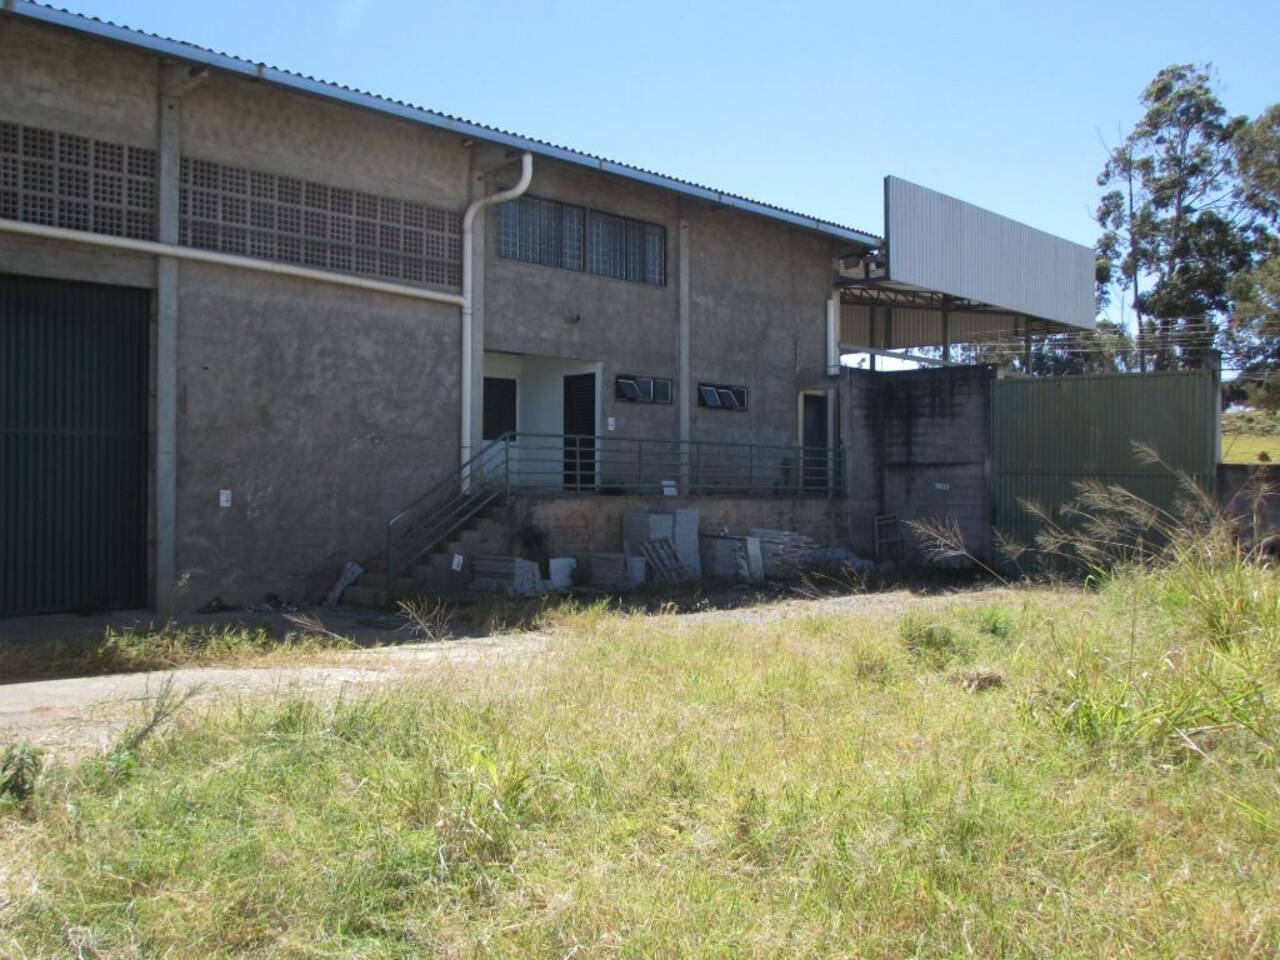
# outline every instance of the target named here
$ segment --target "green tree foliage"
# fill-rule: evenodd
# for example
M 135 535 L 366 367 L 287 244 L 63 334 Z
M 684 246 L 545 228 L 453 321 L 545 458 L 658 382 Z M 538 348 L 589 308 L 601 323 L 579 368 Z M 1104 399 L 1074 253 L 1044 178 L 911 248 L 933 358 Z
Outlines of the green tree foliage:
M 1280 241 L 1274 230 L 1280 223 L 1280 105 L 1274 105 L 1240 130 L 1237 140 L 1240 201 L 1255 213 L 1254 265 L 1233 278 L 1230 288 L 1232 302 L 1230 322 L 1223 339 L 1224 351 L 1241 371 L 1241 387 L 1235 391 L 1236 397 L 1267 409 L 1280 409 L 1280 321 Z
M 1256 209 L 1244 200 L 1238 179 L 1237 141 L 1250 126 L 1246 118 L 1229 116 L 1213 88 L 1208 68 L 1184 64 L 1163 68 L 1141 96 L 1145 113 L 1122 143 L 1112 151 L 1097 181 L 1106 189 L 1095 215 L 1104 232 L 1098 241 L 1100 301 L 1105 302 L 1113 285 L 1125 296 L 1137 316 L 1138 344 L 1156 368 L 1200 365 L 1214 342 L 1212 321 L 1230 308 L 1233 278 L 1251 268 L 1258 234 Z

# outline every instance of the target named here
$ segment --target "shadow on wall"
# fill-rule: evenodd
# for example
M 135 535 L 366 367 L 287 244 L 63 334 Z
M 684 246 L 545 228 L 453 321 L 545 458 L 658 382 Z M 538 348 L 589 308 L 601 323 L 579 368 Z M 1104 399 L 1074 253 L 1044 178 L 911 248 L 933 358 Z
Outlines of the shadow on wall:
M 900 531 L 904 558 L 913 561 L 922 559 L 918 545 L 906 525 L 911 521 L 944 519 L 956 523 L 970 552 L 984 560 L 991 558 L 991 390 L 996 368 L 984 365 L 876 373 L 847 367 L 842 421 L 842 442 L 849 451 L 850 503 L 855 548 L 874 552 L 876 517 L 893 517 Z

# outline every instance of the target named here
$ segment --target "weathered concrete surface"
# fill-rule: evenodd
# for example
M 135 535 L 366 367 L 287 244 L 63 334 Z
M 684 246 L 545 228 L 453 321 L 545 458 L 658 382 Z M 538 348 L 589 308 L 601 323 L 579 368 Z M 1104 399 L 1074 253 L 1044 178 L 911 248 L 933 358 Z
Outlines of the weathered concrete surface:
M 604 362 L 601 387 L 602 423 L 614 416 L 617 435 L 676 439 L 678 401 L 666 406 L 615 402 L 614 377 L 620 373 L 677 378 L 678 317 L 676 243 L 679 204 L 671 195 L 617 178 L 537 158 L 529 194 L 663 225 L 667 229 L 666 286 L 657 286 L 505 259 L 497 256 L 496 212 L 488 214 L 483 316 L 486 349 Z
M 156 144 L 158 73 L 154 56 L 120 46 L 7 15 L 0 26 L 0 109 L 0 120 L 34 125 L 135 146 L 153 148 Z
M 178 480 L 177 569 L 190 603 L 199 606 L 218 593 L 229 602 L 258 601 L 267 590 L 289 598 L 315 598 L 328 587 L 343 562 L 379 553 L 387 519 L 454 467 L 458 415 L 458 312 L 452 307 L 335 288 L 321 291 L 306 282 L 198 265 L 183 265 L 178 344 Z M 219 490 L 231 490 L 232 507 L 219 507 Z
M 291 598 L 316 597 L 345 561 L 377 555 L 386 519 L 456 467 L 459 451 L 460 348 L 457 309 L 231 269 L 184 263 L 178 269 L 175 569 L 180 607 L 197 607 L 216 594 L 231 602 L 253 602 L 269 591 Z M 615 418 L 617 436 L 678 438 L 680 405 L 616 404 L 612 380 L 618 372 L 670 377 L 678 392 L 679 284 L 685 283 L 690 302 L 691 382 L 718 381 L 748 386 L 748 413 L 692 409 L 692 439 L 794 445 L 798 439 L 798 389 L 818 377 L 824 362 L 823 315 L 831 287 L 829 239 L 610 176 L 539 158 L 531 193 L 664 225 L 667 231 L 666 284 L 660 287 L 498 259 L 489 213 L 478 317 L 487 325 L 480 348 L 602 362 L 600 419 Z M 184 95 L 180 136 L 183 155 L 461 211 L 481 174 L 489 191 L 508 183 L 511 159 L 497 146 L 466 146 L 461 137 L 214 71 Z M 0 33 L 0 119 L 156 149 L 161 67 L 154 55 L 8 16 Z M 0 271 L 155 288 L 154 260 L 73 245 L 0 239 Z M 678 277 L 680 219 L 689 221 L 689 276 Z M 218 492 L 231 490 L 232 507 L 218 507 Z
M 798 443 L 798 391 L 803 387 L 834 387 L 836 380 L 824 377 L 826 304 L 831 292 L 831 243 L 826 238 L 729 210 L 714 210 L 623 180 L 538 159 L 530 194 L 664 225 L 667 231 L 666 286 L 660 287 L 498 258 L 495 231 L 491 213 L 484 297 L 485 349 L 603 361 L 602 417 L 614 417 L 619 437 L 679 438 L 679 225 L 682 215 L 689 220 L 690 376 L 693 391 L 701 381 L 747 385 L 750 407 L 746 413 L 698 408 L 696 394 L 690 398 L 692 440 L 791 446 Z M 620 373 L 669 377 L 677 394 L 672 405 L 646 405 L 614 401 L 614 377 Z
M 700 381 L 737 384 L 748 387 L 748 409 L 746 413 L 700 408 L 695 395 L 691 408 L 691 439 L 696 440 L 773 445 L 799 444 L 799 389 L 838 385 L 838 379 L 824 377 L 826 358 L 826 305 L 832 289 L 831 244 L 828 239 L 730 210 L 721 210 L 690 217 L 691 378 L 694 391 Z
M 880 374 L 847 368 L 845 378 L 844 444 L 848 447 L 850 501 L 855 548 L 870 549 L 875 515 L 895 515 L 901 524 L 904 551 L 909 560 L 920 557 L 917 543 L 905 524 L 911 520 L 955 521 L 970 552 L 979 557 L 988 557 L 991 546 L 990 440 L 990 410 L 993 367 L 978 366 L 938 368 Z

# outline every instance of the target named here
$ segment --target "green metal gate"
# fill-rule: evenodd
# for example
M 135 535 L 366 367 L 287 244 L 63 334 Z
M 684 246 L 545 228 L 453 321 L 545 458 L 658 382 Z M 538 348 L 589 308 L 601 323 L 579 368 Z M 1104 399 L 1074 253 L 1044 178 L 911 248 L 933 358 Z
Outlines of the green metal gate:
M 0 275 L 0 615 L 144 606 L 145 602 L 149 294 L 146 290 Z
M 1219 391 L 1216 371 L 1200 370 L 1144 374 L 1117 374 L 998 380 L 993 385 L 992 422 L 994 527 L 1022 545 L 1032 545 L 1042 523 L 1024 509 L 1023 502 L 1037 503 L 1053 516 L 1077 494 L 1075 484 L 1091 478 L 1118 485 L 1164 509 L 1175 508 L 1180 484 L 1169 468 L 1188 474 L 1206 492 L 1213 489 L 1217 459 Z M 1135 454 L 1134 441 L 1152 446 L 1169 467 L 1142 463 Z

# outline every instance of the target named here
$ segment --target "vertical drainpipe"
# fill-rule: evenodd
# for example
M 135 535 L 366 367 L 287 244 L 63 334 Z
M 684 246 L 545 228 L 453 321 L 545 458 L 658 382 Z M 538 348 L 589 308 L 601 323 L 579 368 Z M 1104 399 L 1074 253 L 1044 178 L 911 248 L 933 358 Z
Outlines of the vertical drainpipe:
M 521 156 L 521 175 L 514 187 L 490 195 L 477 198 L 467 206 L 463 219 L 462 256 L 461 370 L 460 465 L 465 466 L 472 457 L 474 390 L 476 383 L 473 367 L 475 360 L 473 321 L 474 307 L 475 221 L 478 214 L 486 208 L 521 196 L 527 189 L 531 181 L 533 169 L 533 155 L 526 151 Z M 469 489 L 469 476 L 463 474 L 462 485 L 464 490 Z
M 691 330 L 690 307 L 691 303 L 690 284 L 690 229 L 688 220 L 683 218 L 679 220 L 678 315 L 678 385 L 679 407 L 679 439 L 681 443 L 681 486 L 687 488 L 689 476 L 688 445 L 691 439 L 691 408 L 692 394 L 690 352 Z

